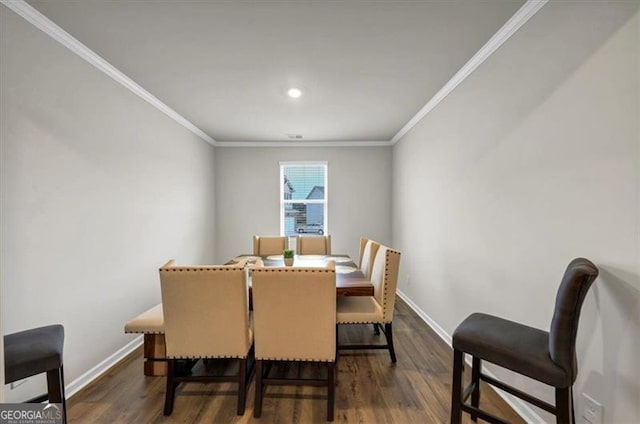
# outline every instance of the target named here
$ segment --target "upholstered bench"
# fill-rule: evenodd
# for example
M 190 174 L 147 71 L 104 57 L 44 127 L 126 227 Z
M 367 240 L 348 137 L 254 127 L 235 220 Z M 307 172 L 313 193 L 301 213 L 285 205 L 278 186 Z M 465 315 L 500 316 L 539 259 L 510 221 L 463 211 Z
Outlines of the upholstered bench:
M 144 334 L 144 375 L 151 376 L 166 376 L 167 370 L 166 353 L 164 331 L 164 320 L 162 304 L 159 304 L 126 323 L 125 328 L 125 333 L 131 333 Z

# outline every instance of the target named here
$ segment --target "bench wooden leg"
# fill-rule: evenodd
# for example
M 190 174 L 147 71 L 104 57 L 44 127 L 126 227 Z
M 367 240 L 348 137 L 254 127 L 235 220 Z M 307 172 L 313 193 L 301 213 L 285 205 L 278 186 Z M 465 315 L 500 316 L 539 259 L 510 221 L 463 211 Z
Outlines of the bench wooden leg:
M 144 375 L 149 376 L 167 376 L 167 368 L 166 351 L 164 334 L 144 334 L 144 356 L 145 360 L 144 365 Z

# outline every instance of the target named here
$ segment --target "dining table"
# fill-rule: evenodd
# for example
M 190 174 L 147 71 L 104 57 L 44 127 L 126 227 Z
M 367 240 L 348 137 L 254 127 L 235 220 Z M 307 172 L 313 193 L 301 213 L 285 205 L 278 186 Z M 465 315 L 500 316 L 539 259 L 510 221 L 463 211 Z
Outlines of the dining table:
M 295 255 L 292 267 L 325 267 L 329 261 L 335 261 L 336 277 L 336 292 L 337 296 L 373 296 L 374 292 L 373 284 L 367 279 L 363 273 L 349 256 L 345 254 L 331 255 Z M 251 269 L 259 258 L 263 261 L 264 266 L 271 267 L 280 267 L 285 266 L 283 255 L 277 255 L 259 256 L 244 254 L 238 256 L 226 263 L 230 265 L 246 259 L 248 264 L 249 284 L 249 289 L 251 290 L 250 277 Z

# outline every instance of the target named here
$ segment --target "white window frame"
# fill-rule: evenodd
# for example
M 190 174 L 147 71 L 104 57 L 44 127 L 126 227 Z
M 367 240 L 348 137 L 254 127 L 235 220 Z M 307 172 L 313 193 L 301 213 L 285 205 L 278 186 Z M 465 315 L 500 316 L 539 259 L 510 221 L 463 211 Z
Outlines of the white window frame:
M 329 234 L 328 215 L 328 161 L 279 161 L 279 168 L 280 170 L 279 175 L 280 219 L 280 236 L 285 236 L 285 204 L 303 203 L 308 204 L 324 204 L 323 212 L 324 218 L 323 229 L 324 235 Z M 284 166 L 288 167 L 297 166 L 301 167 L 308 166 L 317 166 L 319 165 L 324 166 L 325 170 L 324 177 L 324 199 L 284 199 Z

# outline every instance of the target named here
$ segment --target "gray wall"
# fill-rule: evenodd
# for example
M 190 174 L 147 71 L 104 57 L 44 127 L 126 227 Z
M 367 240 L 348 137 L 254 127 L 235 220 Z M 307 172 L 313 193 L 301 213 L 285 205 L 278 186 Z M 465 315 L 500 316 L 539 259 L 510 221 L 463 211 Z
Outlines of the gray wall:
M 200 262 L 214 256 L 214 149 L 75 55 L 5 7 L 0 5 L 1 151 L 1 239 L 2 325 L 5 333 L 52 323 L 62 323 L 66 328 L 65 369 L 67 384 L 130 342 L 134 336 L 123 334 L 123 325 L 129 319 L 160 301 L 157 268 L 173 256 L 183 263 Z M 33 378 L 13 391 L 6 388 L 7 401 L 21 400 L 44 392 L 44 378 Z
M 595 261 L 602 273 L 585 302 L 578 342 L 580 373 L 575 389 L 579 412 L 584 391 L 605 405 L 605 423 L 638 421 L 640 304 L 640 235 L 639 19 L 634 2 L 611 3 L 604 7 L 594 2 L 550 3 L 393 148 L 216 148 L 215 159 L 212 148 L 0 5 L 0 146 L 1 322 L 5 333 L 58 321 L 66 326 L 65 364 L 68 383 L 125 345 L 132 337 L 121 334 L 124 321 L 160 301 L 156 268 L 170 257 L 184 263 L 218 263 L 251 248 L 251 235 L 279 233 L 279 160 L 326 160 L 329 164 L 329 223 L 335 251 L 357 255 L 359 236 L 368 235 L 403 251 L 400 289 L 449 333 L 470 311 L 490 312 L 542 328 L 548 327 L 559 278 L 568 261 L 579 254 Z M 35 379 L 7 394 L 7 401 L 21 400 L 43 391 L 43 379 Z M 551 391 L 526 379 L 494 368 L 511 383 L 551 398 Z
M 391 197 L 391 147 L 356 147 L 324 148 L 304 147 L 238 148 L 216 148 L 215 170 L 216 178 L 216 261 L 225 261 L 241 253 L 252 253 L 252 235 L 278 235 L 280 230 L 279 204 L 279 161 L 328 161 L 328 233 L 332 235 L 332 249 L 334 253 L 347 253 L 354 257 L 358 255 L 360 236 L 368 236 L 384 243 L 390 243 Z
M 603 404 L 606 423 L 633 423 L 640 421 L 640 337 L 640 235 L 639 22 L 636 2 L 552 2 L 547 5 L 393 148 L 393 244 L 403 252 L 400 289 L 449 334 L 469 313 L 481 310 L 548 330 L 558 283 L 569 260 L 580 255 L 592 259 L 602 272 L 585 301 L 578 338 L 579 377 L 574 388 L 578 417 L 581 413 L 583 391 Z M 552 390 L 506 371 L 491 369 L 513 384 L 552 399 Z

